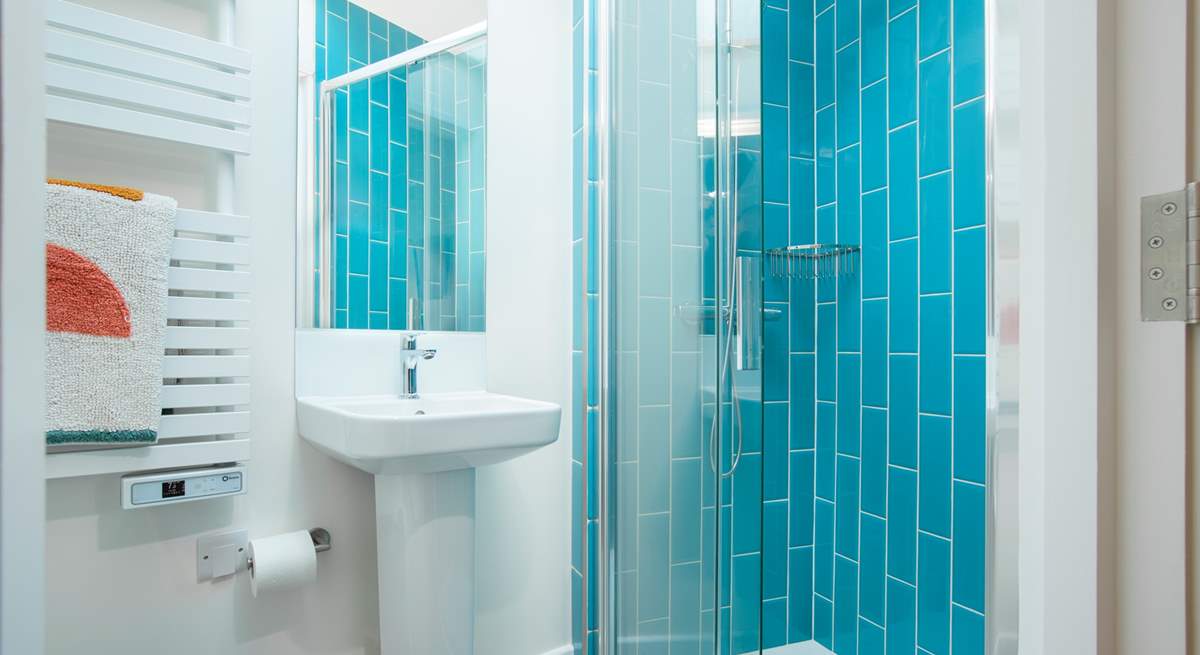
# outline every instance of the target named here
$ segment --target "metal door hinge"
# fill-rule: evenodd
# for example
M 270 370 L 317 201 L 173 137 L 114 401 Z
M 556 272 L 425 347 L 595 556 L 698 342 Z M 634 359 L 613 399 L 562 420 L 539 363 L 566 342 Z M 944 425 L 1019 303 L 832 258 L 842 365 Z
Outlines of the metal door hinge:
M 1190 324 L 1200 322 L 1200 196 L 1200 186 L 1193 181 L 1183 189 L 1168 193 L 1143 197 L 1141 201 L 1141 264 L 1142 321 L 1182 321 Z

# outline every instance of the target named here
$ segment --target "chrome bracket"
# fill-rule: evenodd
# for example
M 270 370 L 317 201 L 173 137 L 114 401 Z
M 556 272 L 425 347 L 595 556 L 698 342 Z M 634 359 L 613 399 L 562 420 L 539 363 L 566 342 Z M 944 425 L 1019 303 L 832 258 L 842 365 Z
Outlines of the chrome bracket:
M 1141 201 L 1141 292 L 1143 321 L 1181 321 L 1189 324 L 1200 322 L 1200 201 L 1200 183 L 1192 182 L 1183 189 L 1167 193 L 1143 197 Z

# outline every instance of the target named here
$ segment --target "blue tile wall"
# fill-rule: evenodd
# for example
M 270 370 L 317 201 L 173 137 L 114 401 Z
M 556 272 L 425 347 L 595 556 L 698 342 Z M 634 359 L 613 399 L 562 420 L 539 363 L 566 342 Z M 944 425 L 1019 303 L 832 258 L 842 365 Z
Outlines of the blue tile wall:
M 335 93 L 334 221 L 334 327 L 358 329 L 406 329 L 411 323 L 423 329 L 484 330 L 484 149 L 485 65 L 482 45 L 460 55 L 445 56 L 389 72 Z M 316 1 L 316 83 L 421 45 L 423 39 L 352 3 Z M 419 298 L 417 318 L 407 316 L 412 299 Z
M 788 642 L 814 639 L 837 653 L 973 654 L 983 651 L 985 522 L 986 261 L 983 1 L 975 0 L 816 0 L 777 0 L 763 9 L 764 115 L 785 97 L 790 148 L 789 213 L 794 216 L 815 216 L 815 229 L 792 229 L 788 242 L 834 241 L 862 246 L 862 265 L 858 276 L 811 290 L 794 281 L 787 312 L 806 326 L 792 329 L 790 388 L 790 444 L 816 448 L 793 450 L 789 459 L 792 565 L 812 566 L 811 574 L 790 570 Z M 779 24 L 787 24 L 789 76 L 777 76 L 780 47 L 770 42 Z M 777 134 L 764 117 L 764 152 L 774 152 Z M 764 623 L 780 601 L 764 586 Z M 764 562 L 780 562 L 773 539 L 763 541 Z M 774 158 L 764 158 L 764 178 L 773 179 Z M 790 89 L 772 88 L 776 76 Z

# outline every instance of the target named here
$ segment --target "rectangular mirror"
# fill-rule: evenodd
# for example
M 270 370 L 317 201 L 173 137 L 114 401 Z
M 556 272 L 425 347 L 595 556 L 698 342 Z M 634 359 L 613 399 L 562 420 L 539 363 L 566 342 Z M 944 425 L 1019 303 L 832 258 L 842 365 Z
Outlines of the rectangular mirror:
M 302 274 L 302 325 L 333 328 L 403 330 L 484 331 L 486 152 L 486 34 L 483 23 L 428 42 L 378 16 L 350 5 L 361 18 L 347 21 L 327 10 L 318 20 L 314 67 L 311 219 L 305 228 L 303 261 L 312 263 Z

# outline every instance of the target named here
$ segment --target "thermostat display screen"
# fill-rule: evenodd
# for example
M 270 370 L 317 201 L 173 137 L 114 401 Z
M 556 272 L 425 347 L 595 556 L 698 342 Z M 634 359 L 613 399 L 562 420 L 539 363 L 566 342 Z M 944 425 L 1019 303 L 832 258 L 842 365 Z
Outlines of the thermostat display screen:
M 173 480 L 171 481 L 166 481 L 162 483 L 162 498 L 171 498 L 185 496 L 185 480 Z

